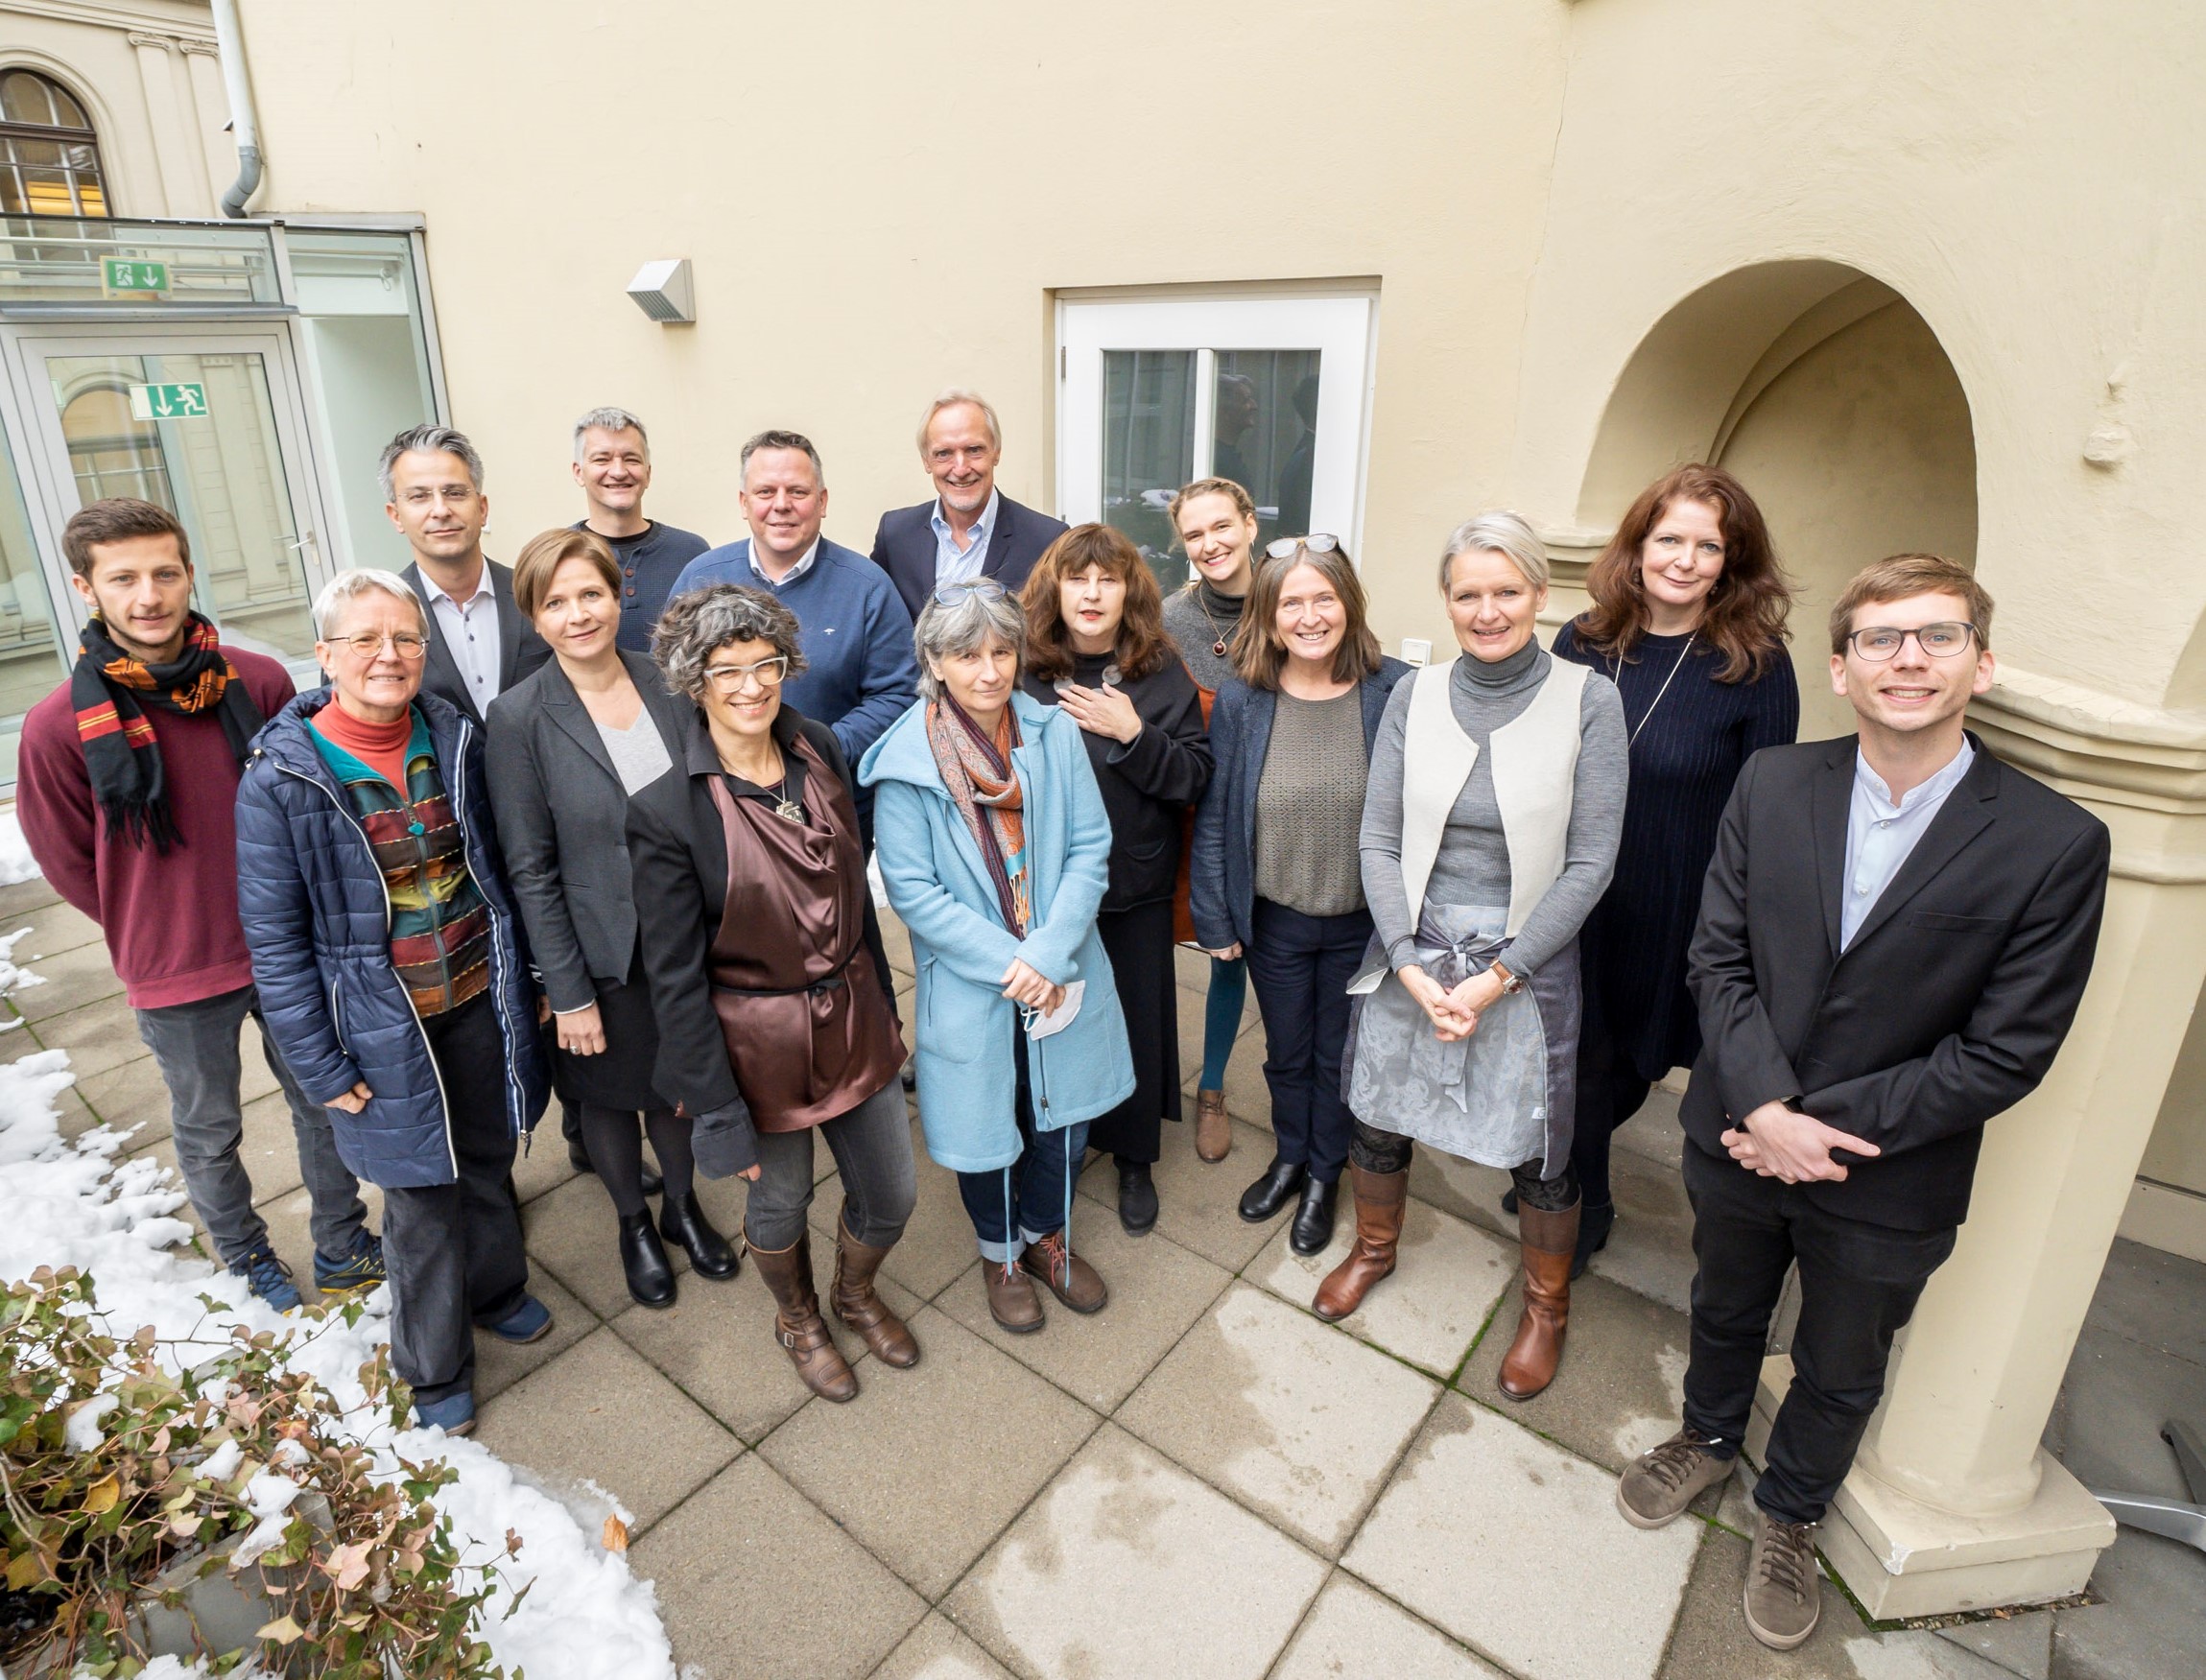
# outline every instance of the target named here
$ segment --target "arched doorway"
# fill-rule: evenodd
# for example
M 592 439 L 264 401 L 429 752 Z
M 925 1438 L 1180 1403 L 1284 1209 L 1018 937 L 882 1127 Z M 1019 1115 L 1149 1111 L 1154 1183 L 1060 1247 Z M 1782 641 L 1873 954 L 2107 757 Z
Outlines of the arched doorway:
M 1868 561 L 1904 550 L 1936 551 L 1974 567 L 1977 527 L 1975 447 L 1968 401 L 1950 361 L 1925 319 L 1893 290 L 1841 264 L 1804 261 L 1762 265 L 1726 275 L 1680 302 L 1646 336 L 1612 393 L 1587 471 L 1578 512 L 1582 525 L 1610 530 L 1637 491 L 1669 466 L 1696 459 L 1718 461 L 1741 477 L 1764 509 L 1786 567 L 1801 589 L 1792 613 L 1792 651 L 1801 685 L 1803 739 L 1849 732 L 1852 713 L 1829 691 L 1826 618 L 1843 581 Z

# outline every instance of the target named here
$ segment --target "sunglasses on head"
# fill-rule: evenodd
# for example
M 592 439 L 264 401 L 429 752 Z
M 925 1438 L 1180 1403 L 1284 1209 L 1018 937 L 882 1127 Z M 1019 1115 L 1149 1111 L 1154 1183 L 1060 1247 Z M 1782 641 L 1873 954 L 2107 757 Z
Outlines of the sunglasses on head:
M 1299 550 L 1320 555 L 1339 551 L 1340 539 L 1331 533 L 1316 532 L 1302 536 L 1285 536 L 1275 539 L 1266 548 L 1267 558 L 1283 559 L 1293 557 Z
M 978 578 L 937 584 L 933 592 L 933 599 L 940 604 L 951 605 L 971 593 L 1002 597 L 1007 594 L 1002 585 L 993 579 Z

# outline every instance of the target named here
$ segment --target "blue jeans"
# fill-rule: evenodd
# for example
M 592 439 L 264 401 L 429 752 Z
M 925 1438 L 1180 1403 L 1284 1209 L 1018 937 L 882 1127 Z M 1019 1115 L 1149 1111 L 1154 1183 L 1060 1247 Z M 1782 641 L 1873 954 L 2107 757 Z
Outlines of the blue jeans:
M 1084 1156 L 1089 1126 L 1085 1121 L 1053 1131 L 1038 1131 L 1033 1123 L 1024 1024 L 1014 1011 L 1015 1115 L 1023 1145 L 1022 1153 L 1012 1165 L 997 1171 L 958 1173 L 961 1197 L 974 1225 L 982 1257 L 1007 1266 L 1016 1261 L 1028 1243 L 1069 1226 L 1073 1190 Z
M 1358 970 L 1373 928 L 1366 910 L 1341 915 L 1315 917 L 1260 897 L 1253 904 L 1250 940 L 1245 958 L 1256 992 L 1267 1036 L 1266 1073 L 1278 1159 L 1306 1167 L 1317 1184 L 1335 1183 L 1347 1161 L 1352 1134 L 1352 1119 L 1342 1094 L 1342 1067 L 1351 1004 L 1346 988 Z
M 1247 984 L 1245 958 L 1223 960 L 1213 958 L 1211 961 L 1206 1005 L 1203 1058 L 1199 1090 L 1222 1091 L 1230 1056 L 1241 1028 Z

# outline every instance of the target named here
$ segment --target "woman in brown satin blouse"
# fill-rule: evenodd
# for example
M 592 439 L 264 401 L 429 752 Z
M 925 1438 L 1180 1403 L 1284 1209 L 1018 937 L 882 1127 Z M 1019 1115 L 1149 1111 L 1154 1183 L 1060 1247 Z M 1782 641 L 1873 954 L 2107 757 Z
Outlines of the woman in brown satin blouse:
M 724 584 L 684 595 L 669 605 L 656 629 L 653 653 L 672 692 L 692 701 L 686 738 L 671 771 L 631 799 L 628 832 L 641 937 L 661 1039 L 653 1085 L 696 1119 L 694 1148 L 702 1171 L 751 1179 L 745 1230 L 754 1262 L 776 1300 L 775 1334 L 808 1388 L 834 1402 L 853 1398 L 858 1384 L 820 1314 L 808 1248 L 815 1129 L 823 1133 L 840 1171 L 843 1194 L 831 1308 L 885 1365 L 912 1366 L 919 1351 L 909 1330 L 879 1297 L 873 1280 L 913 1208 L 915 1181 L 906 1103 L 897 1075 L 905 1056 L 884 975 L 867 948 L 871 907 L 848 767 L 831 731 L 782 703 L 782 682 L 804 668 L 796 617 L 767 592 Z

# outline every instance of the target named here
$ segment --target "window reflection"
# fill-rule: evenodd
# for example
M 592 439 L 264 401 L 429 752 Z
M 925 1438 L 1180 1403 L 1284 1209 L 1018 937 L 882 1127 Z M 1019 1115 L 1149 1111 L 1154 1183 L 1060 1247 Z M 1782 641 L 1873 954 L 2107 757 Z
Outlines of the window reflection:
M 1105 350 L 1103 500 L 1104 521 L 1135 542 L 1167 592 L 1187 580 L 1188 567 L 1169 522 L 1169 503 L 1186 479 L 1195 451 L 1197 352 L 1191 351 Z
M 1321 352 L 1314 349 L 1218 351 L 1213 402 L 1213 448 L 1208 472 L 1243 485 L 1258 507 L 1260 546 L 1279 535 L 1307 533 Z
M 14 69 L 0 75 L 0 214 L 75 215 L 104 217 L 107 212 L 97 137 L 81 103 L 52 80 L 30 70 Z

